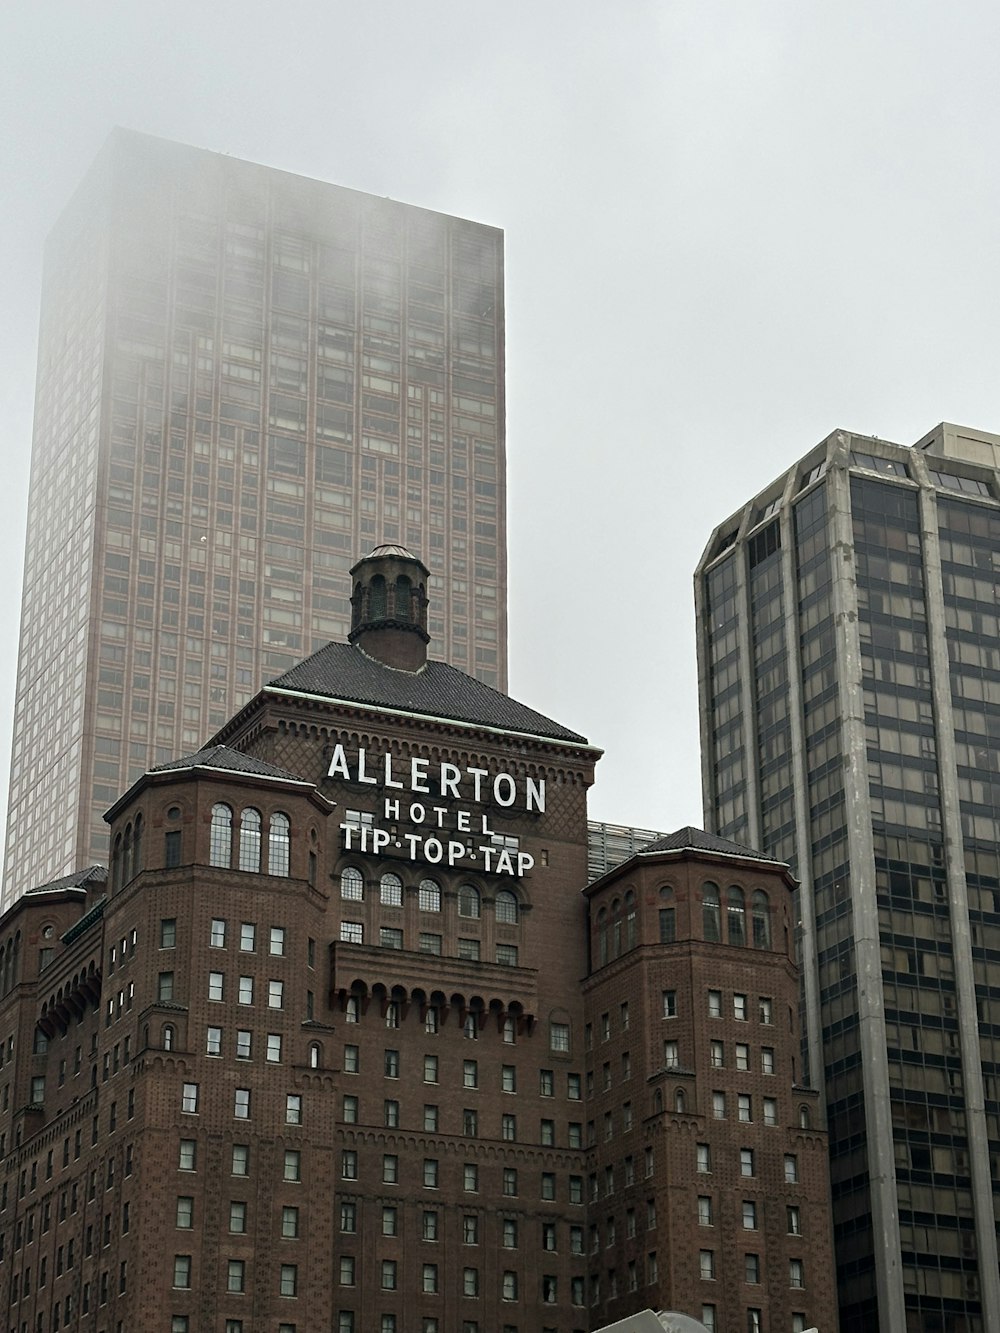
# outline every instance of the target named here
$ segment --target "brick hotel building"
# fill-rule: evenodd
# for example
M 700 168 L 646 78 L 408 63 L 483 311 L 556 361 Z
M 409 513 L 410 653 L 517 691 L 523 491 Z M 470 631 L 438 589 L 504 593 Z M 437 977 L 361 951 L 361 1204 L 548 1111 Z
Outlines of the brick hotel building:
M 717 1333 L 785 1333 L 834 1320 L 826 1140 L 816 1094 L 799 1084 L 796 971 L 790 957 L 791 878 L 783 864 L 691 829 L 652 842 L 587 886 L 587 793 L 599 753 L 582 737 L 454 667 L 427 659 L 427 568 L 398 546 L 382 547 L 353 567 L 351 642 L 330 643 L 265 686 L 198 752 L 146 771 L 110 809 L 110 863 L 28 891 L 0 919 L 0 1277 L 11 1333 L 59 1330 L 184 1333 L 582 1333 L 646 1307 L 688 1310 Z

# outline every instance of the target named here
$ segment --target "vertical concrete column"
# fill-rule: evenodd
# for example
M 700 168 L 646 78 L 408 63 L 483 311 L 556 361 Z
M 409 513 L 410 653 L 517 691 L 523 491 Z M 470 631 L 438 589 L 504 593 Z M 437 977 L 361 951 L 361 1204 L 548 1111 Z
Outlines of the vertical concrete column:
M 914 454 L 915 470 L 921 478 L 920 514 L 932 690 L 944 852 L 947 881 L 963 1079 L 984 1329 L 1000 1329 L 1000 1277 L 979 1033 L 957 770 L 956 748 L 935 491 L 924 474 L 924 457 Z
M 856 565 L 847 463 L 839 459 L 827 471 L 827 482 L 831 511 L 832 600 L 835 633 L 839 643 L 838 678 L 844 764 L 845 811 L 847 820 L 860 1047 L 863 1071 L 867 1150 L 873 1232 L 879 1333 L 906 1333 L 906 1326 L 891 1111 L 868 772 L 857 599 Z

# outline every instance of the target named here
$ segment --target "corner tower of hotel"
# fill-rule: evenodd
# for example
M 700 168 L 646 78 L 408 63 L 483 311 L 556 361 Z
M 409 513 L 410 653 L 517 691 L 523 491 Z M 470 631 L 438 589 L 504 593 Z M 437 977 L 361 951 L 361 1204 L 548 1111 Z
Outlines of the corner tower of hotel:
M 1000 636 L 997 577 L 1000 566 L 1000 436 L 943 423 L 910 449 L 838 430 L 714 531 L 696 574 L 705 826 L 789 863 L 798 880 L 799 945 L 803 970 L 805 1073 L 824 1089 L 829 1125 L 838 1284 L 842 1333 L 979 1333 L 1000 1327 L 996 1226 L 1000 1135 Z
M 490 684 L 506 689 L 506 577 L 503 250 L 500 230 L 146 136 L 116 130 L 48 239 L 46 247 L 3 904 L 32 886 L 105 856 L 104 809 L 150 766 L 197 747 L 268 679 L 349 628 L 350 564 L 378 542 L 400 542 L 422 552 L 428 565 L 434 652 Z

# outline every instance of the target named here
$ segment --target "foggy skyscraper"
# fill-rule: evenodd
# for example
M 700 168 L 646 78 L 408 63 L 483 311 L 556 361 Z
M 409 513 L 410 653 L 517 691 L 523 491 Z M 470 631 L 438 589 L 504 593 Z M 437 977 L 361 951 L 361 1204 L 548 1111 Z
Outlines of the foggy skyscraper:
M 150 765 L 195 748 L 267 679 L 349 628 L 350 565 L 379 542 L 404 542 L 429 565 L 433 651 L 490 684 L 506 689 L 506 564 L 502 233 L 497 229 L 130 132 L 115 131 L 49 238 L 45 263 L 3 904 L 30 886 L 107 855 L 103 810 Z

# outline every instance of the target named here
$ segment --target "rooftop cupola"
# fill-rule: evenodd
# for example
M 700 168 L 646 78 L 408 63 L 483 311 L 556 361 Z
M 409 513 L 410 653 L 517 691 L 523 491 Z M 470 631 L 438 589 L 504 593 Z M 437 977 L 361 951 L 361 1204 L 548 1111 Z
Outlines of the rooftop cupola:
M 429 570 L 402 545 L 384 544 L 378 546 L 352 568 L 352 621 L 349 641 L 370 656 L 392 668 L 412 672 L 419 671 L 426 663 L 428 642 L 426 589 Z

